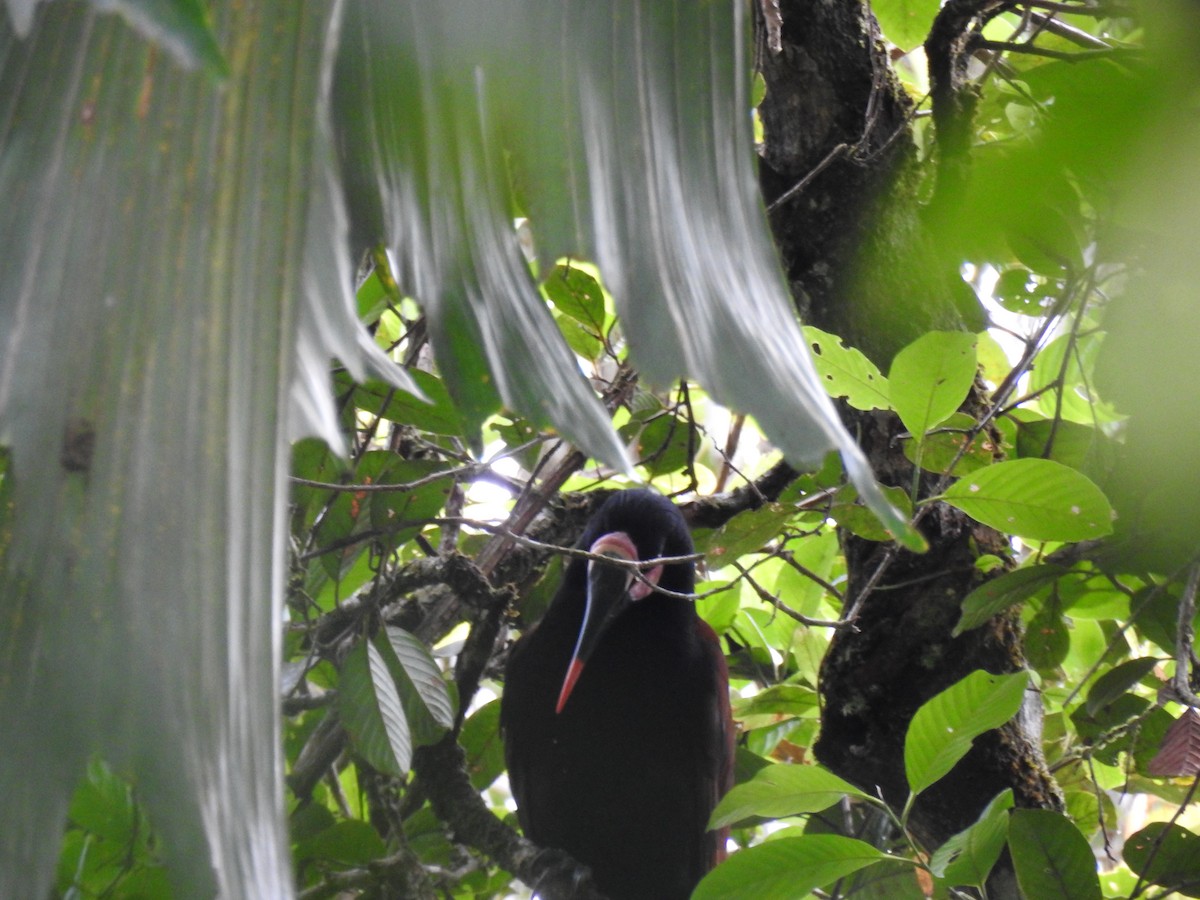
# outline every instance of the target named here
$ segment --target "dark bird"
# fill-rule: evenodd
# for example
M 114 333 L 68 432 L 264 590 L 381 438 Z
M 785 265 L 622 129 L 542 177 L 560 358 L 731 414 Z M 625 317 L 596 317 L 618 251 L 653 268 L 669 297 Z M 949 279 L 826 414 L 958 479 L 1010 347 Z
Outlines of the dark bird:
M 725 834 L 707 830 L 709 815 L 732 781 L 733 739 L 726 664 L 716 636 L 689 600 L 659 591 L 690 595 L 694 588 L 694 564 L 689 561 L 657 565 L 638 580 L 630 568 L 574 557 L 542 621 L 516 644 L 507 667 L 501 717 L 507 767 L 522 829 L 535 844 L 564 851 L 591 869 L 596 886 L 613 900 L 686 900 L 702 876 L 723 856 Z M 628 490 L 610 496 L 590 520 L 577 548 L 627 561 L 692 555 L 693 545 L 683 516 L 670 500 L 647 490 Z

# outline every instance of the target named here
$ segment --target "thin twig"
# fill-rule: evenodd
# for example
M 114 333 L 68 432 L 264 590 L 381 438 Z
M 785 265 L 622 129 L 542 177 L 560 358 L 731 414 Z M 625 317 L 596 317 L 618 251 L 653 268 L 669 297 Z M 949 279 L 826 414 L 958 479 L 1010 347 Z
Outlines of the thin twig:
M 823 171 L 836 160 L 847 153 L 851 148 L 849 144 L 839 143 L 818 163 L 794 185 L 773 201 L 767 207 L 767 212 L 771 213 L 800 193 Z
M 1136 52 L 1125 48 L 1083 49 L 1076 51 L 1059 51 L 1041 47 L 1030 43 L 999 41 L 978 38 L 971 44 L 975 48 L 981 48 L 999 52 L 1020 53 L 1074 63 L 1124 53 Z
M 781 559 L 798 572 L 821 587 L 836 598 L 841 606 L 845 606 L 845 598 L 842 592 L 834 585 L 797 561 L 791 551 L 785 551 L 778 554 Z
M 436 472 L 409 482 L 389 484 L 339 483 L 324 482 L 290 475 L 288 480 L 293 484 L 337 492 L 364 493 L 402 493 L 414 490 L 445 478 L 462 476 L 470 479 L 486 467 L 473 464 L 452 469 Z
M 1113 4 L 1097 4 L 1056 2 L 1056 0 L 1021 0 L 1019 5 L 1037 9 L 1074 15 L 1080 15 L 1098 18 L 1128 18 L 1134 15 L 1132 8 Z
M 1063 38 L 1079 46 L 1089 49 L 1111 49 L 1112 45 L 1101 39 L 1079 28 L 1061 21 L 1053 16 L 1033 11 L 1029 11 L 1031 21 L 1039 25 L 1047 32 Z
M 796 621 L 810 627 L 825 627 L 837 630 L 843 630 L 850 627 L 849 622 L 823 620 L 812 618 L 793 610 L 760 585 L 740 563 L 734 562 L 733 566 L 750 585 L 760 599 Z
M 897 549 L 895 544 L 886 547 L 879 563 L 867 581 L 857 593 L 851 605 L 843 614 L 843 621 L 849 624 L 854 624 L 863 605 L 878 583 L 897 556 Z

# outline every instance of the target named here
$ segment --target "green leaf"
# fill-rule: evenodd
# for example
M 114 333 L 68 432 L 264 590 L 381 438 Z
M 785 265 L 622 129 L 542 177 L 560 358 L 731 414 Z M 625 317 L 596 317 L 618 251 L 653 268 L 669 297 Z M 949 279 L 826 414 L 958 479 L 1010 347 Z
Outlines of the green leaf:
M 137 812 L 128 782 L 115 775 L 99 758 L 89 761 L 87 778 L 76 791 L 72 799 L 69 812 L 70 822 L 75 826 L 86 830 L 99 837 L 125 846 L 135 832 Z
M 838 491 L 830 512 L 831 517 L 842 527 L 860 537 L 876 541 L 886 541 L 892 539 L 893 535 L 872 509 L 858 502 L 858 492 L 849 484 Z M 902 487 L 883 487 L 882 493 L 894 507 L 907 513 L 911 512 L 912 504 L 908 494 Z
M 1051 460 L 1025 459 L 998 463 L 961 479 L 948 489 L 941 499 L 965 512 L 973 518 L 1002 532 L 1033 540 L 1078 541 L 1101 537 L 1112 532 L 1113 511 L 1104 495 L 1092 481 L 1078 472 Z
M 736 561 L 743 555 L 761 550 L 766 543 L 778 535 L 783 525 L 795 514 L 795 510 L 787 505 L 776 503 L 767 503 L 757 509 L 739 513 L 715 531 L 699 549 L 704 552 L 711 567 L 718 568 Z
M 372 641 L 361 641 L 347 656 L 342 667 L 339 681 L 338 710 L 356 751 L 369 763 L 381 772 L 403 778 L 411 764 L 412 739 L 403 704 L 387 662 Z
M 1036 355 L 1030 375 L 1028 391 L 1040 393 L 1034 407 L 1049 419 L 1062 419 L 1091 427 L 1100 424 L 1118 421 L 1122 418 L 1111 405 L 1097 397 L 1093 372 L 1095 363 L 1101 352 L 1105 337 L 1102 331 L 1083 335 L 1064 334 L 1052 341 Z M 1062 387 L 1057 385 L 1061 377 Z
M 461 16 L 457 10 L 412 3 L 364 2 L 347 5 L 333 81 L 333 119 L 356 237 L 365 244 L 388 244 L 400 262 L 395 278 L 427 311 L 430 337 L 449 390 L 476 444 L 478 429 L 501 402 L 538 424 L 556 426 L 567 439 L 610 465 L 627 471 L 630 465 L 603 408 L 563 338 L 522 257 L 511 224 L 508 162 L 502 153 L 502 130 L 508 134 L 512 165 L 520 172 L 527 141 L 545 137 L 548 149 L 564 141 L 564 132 L 547 131 L 534 137 L 520 128 L 502 129 L 501 110 L 527 108 L 526 128 L 536 130 L 543 114 L 562 104 L 564 98 L 538 78 L 552 71 L 560 55 L 518 27 L 520 5 L 492 6 L 490 15 Z M 523 58 L 526 65 L 514 70 L 511 59 Z M 570 158 L 573 148 L 562 147 L 562 161 Z M 538 173 L 559 192 L 562 186 Z
M 651 478 L 677 471 L 685 466 L 688 461 L 689 450 L 694 450 L 697 439 L 688 422 L 670 413 L 656 411 L 643 423 L 635 419 L 621 429 L 620 433 L 623 438 L 634 441 L 635 463 L 640 466 L 644 466 Z
M 1012 788 L 1005 790 L 991 801 L 975 823 L 948 840 L 934 852 L 930 860 L 930 868 L 935 876 L 954 886 L 966 885 L 983 887 L 1004 846 L 1007 837 L 1008 815 L 1014 804 Z
M 1009 721 L 1021 706 L 1029 676 L 1026 671 L 1005 675 L 993 675 L 978 669 L 922 705 L 911 722 L 906 736 L 904 754 L 906 774 L 911 791 L 917 795 L 947 774 L 968 751 L 976 737 Z
M 1105 474 L 1113 467 L 1117 454 L 1117 444 L 1098 428 L 1065 420 L 1036 419 L 1018 419 L 1017 424 L 1017 455 L 1022 458 L 1049 458 L 1094 477 Z
M 412 743 L 419 747 L 438 741 L 454 723 L 455 705 L 441 671 L 426 646 L 410 633 L 395 626 L 386 626 L 385 633 L 376 634 L 375 645 L 390 671 L 404 708 L 405 717 L 412 733 Z
M 749 698 L 740 698 L 735 701 L 733 710 L 735 718 L 742 719 L 757 715 L 786 716 L 806 716 L 815 714 L 819 706 L 819 701 L 815 690 L 807 686 L 795 684 L 779 684 L 766 689 Z
M 459 735 L 459 741 L 466 753 L 466 768 L 473 787 L 478 791 L 484 791 L 505 770 L 504 749 L 500 731 L 500 700 L 493 700 L 479 708 L 466 719 Z
M 365 865 L 384 856 L 388 849 L 373 827 L 365 821 L 349 820 L 333 823 L 327 828 L 297 843 L 293 852 L 297 865 L 316 860 L 332 862 L 342 866 L 352 866 Z
M 969 433 L 977 423 L 972 417 L 963 413 L 954 413 L 939 426 L 926 434 L 923 440 L 908 439 L 903 442 L 904 457 L 928 471 L 964 476 L 993 463 L 997 449 L 986 431 L 977 434 L 963 453 Z M 952 470 L 950 465 L 957 459 Z
M 543 289 L 557 309 L 579 322 L 595 335 L 603 335 L 605 322 L 605 300 L 602 287 L 593 275 L 580 267 L 559 263 L 543 283 Z
M 1146 715 L 1151 706 L 1151 700 L 1129 693 L 1125 693 L 1090 715 L 1082 704 L 1071 711 L 1069 718 L 1079 738 L 1086 743 L 1093 743 L 1108 732 L 1126 725 L 1135 719 Z M 1098 744 L 1094 752 L 1096 759 L 1108 765 L 1116 765 L 1121 752 L 1132 750 L 1135 735 L 1127 729 L 1122 729 Z
M 453 435 L 465 435 L 464 423 L 443 381 L 431 373 L 412 368 L 407 372 L 428 402 L 376 379 L 369 379 L 356 385 L 353 401 L 361 409 L 379 415 L 392 422 L 411 425 L 434 434 Z M 339 382 L 349 388 L 349 379 Z
M 715 829 L 734 824 L 755 816 L 776 818 L 822 811 L 847 796 L 864 799 L 868 797 L 852 785 L 825 769 L 816 766 L 785 764 L 777 764 L 764 767 L 748 782 L 737 785 L 728 792 L 713 812 L 708 827 Z
M 974 334 L 959 332 L 929 332 L 898 353 L 892 363 L 888 378 L 891 404 L 914 439 L 920 441 L 928 430 L 945 420 L 962 405 L 975 379 L 977 367 L 976 352 L 977 338 Z
M 556 310 L 553 315 L 557 326 L 572 351 L 584 359 L 595 362 L 601 359 L 607 350 L 604 341 L 593 332 L 575 319 L 561 313 Z
M 1019 884 L 1024 896 L 1031 898 L 1054 898 L 1064 900 L 1100 900 L 1101 894 L 1094 855 L 1085 838 L 1069 819 L 1054 811 L 1035 809 L 1016 809 L 1011 814 L 1008 829 L 1008 842 Z
M 1154 657 L 1142 657 L 1124 662 L 1101 675 L 1089 689 L 1085 704 L 1088 715 L 1094 715 L 1114 701 L 1125 694 L 1136 684 L 1152 672 L 1159 663 L 1159 659 Z
M 1053 673 L 1065 660 L 1070 650 L 1071 638 L 1059 604 L 1052 600 L 1044 604 L 1029 621 L 1026 628 L 1024 648 L 1028 664 L 1034 670 L 1040 673 Z
M 1200 897 L 1200 836 L 1174 823 L 1153 822 L 1126 840 L 1123 852 L 1124 860 L 1134 872 L 1151 882 L 1190 897 Z
M 1063 288 L 1061 282 L 1048 280 L 1035 275 L 1025 268 L 1016 267 L 1002 272 L 993 291 L 993 295 L 999 304 L 1009 311 L 1031 316 L 1043 316 L 1051 309 Z
M 1083 266 L 1081 239 L 1074 229 L 1068 216 L 1051 204 L 1036 204 L 1032 216 L 1009 224 L 1007 240 L 1016 257 L 1033 271 L 1045 276 L 1060 277 L 1066 274 L 1079 271 Z
M 1046 586 L 1056 581 L 1069 570 L 1049 563 L 1020 568 L 991 579 L 969 593 L 963 600 L 960 618 L 952 633 L 954 637 L 979 626 L 1010 607 L 1031 597 Z
M 885 36 L 903 50 L 910 51 L 922 45 L 932 25 L 940 4 L 937 0 L 874 0 L 871 7 Z
M 398 547 L 410 539 L 422 529 L 425 521 L 437 515 L 444 505 L 453 485 L 453 479 L 448 477 L 435 479 L 412 488 L 403 490 L 371 492 L 361 500 L 360 505 L 369 507 L 371 527 L 385 533 L 384 546 Z M 356 478 L 378 485 L 411 485 L 446 469 L 449 465 L 442 460 L 405 459 L 389 451 L 370 451 L 363 456 L 356 470 Z M 367 477 L 373 468 L 378 472 L 372 477 Z M 352 494 L 356 500 L 360 495 Z
M 847 346 L 838 337 L 811 326 L 803 326 L 803 333 L 811 353 L 814 366 L 831 397 L 843 399 L 853 408 L 865 410 L 890 408 L 888 381 L 873 363 L 859 350 Z
M 798 837 L 783 837 L 736 853 L 707 875 L 694 890 L 691 900 L 794 900 L 805 897 L 814 888 L 825 886 L 863 867 L 892 857 L 862 841 L 836 835 L 806 835 Z

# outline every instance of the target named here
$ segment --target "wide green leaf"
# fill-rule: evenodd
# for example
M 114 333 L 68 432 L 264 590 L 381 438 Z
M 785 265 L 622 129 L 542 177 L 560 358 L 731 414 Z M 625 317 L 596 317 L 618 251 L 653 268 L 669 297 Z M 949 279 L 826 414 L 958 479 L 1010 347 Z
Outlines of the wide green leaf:
M 364 821 L 350 820 L 331 823 L 328 827 L 297 842 L 294 848 L 294 858 L 298 865 L 310 864 L 314 861 L 330 862 L 347 866 L 365 865 L 387 853 L 386 846 L 374 828 Z
M 340 673 L 338 701 L 338 710 L 356 751 L 377 770 L 399 777 L 406 775 L 411 761 L 413 742 L 403 703 L 390 668 L 381 652 L 372 641 L 361 641 L 347 656 Z
M 12 513 L 1 530 L 14 535 L 0 565 L 0 729 L 8 737 L 0 777 L 9 823 L 0 833 L 0 896 L 46 896 L 70 792 L 93 751 L 136 777 L 150 816 L 167 847 L 178 896 L 291 896 L 284 825 L 278 700 L 284 542 L 284 464 L 290 439 L 316 431 L 336 446 L 342 441 L 329 392 L 329 360 L 337 356 L 358 375 L 383 374 L 390 365 L 355 321 L 341 200 L 330 177 L 332 153 L 322 114 L 326 59 L 336 3 L 252 0 L 212 6 L 212 25 L 230 72 L 220 84 L 204 72 L 186 72 L 116 17 L 87 4 L 58 2 L 39 5 L 22 40 L 0 16 L 0 306 L 0 442 L 11 447 Z
M 420 746 L 437 742 L 454 723 L 455 705 L 444 677 L 426 646 L 410 633 L 397 627 L 387 626 L 376 639 L 376 645 L 391 672 L 411 730 L 413 743 Z
M 706 540 L 698 542 L 698 547 L 706 556 L 711 566 L 718 568 L 738 559 L 745 554 L 761 550 L 764 545 L 778 534 L 783 524 L 795 514 L 795 509 L 779 503 L 766 503 L 759 508 L 740 513 L 732 518 L 709 536 Z
M 1113 531 L 1113 512 L 1108 500 L 1096 485 L 1084 475 L 1057 462 L 1043 459 L 1022 459 L 997 463 L 961 479 L 945 492 L 942 499 L 983 523 L 1003 532 L 1034 540 L 1077 541 L 1101 537 Z
M 956 636 L 979 626 L 1010 607 L 1031 597 L 1044 587 L 1058 580 L 1067 570 L 1052 564 L 1043 564 L 1016 569 L 993 578 L 971 592 L 963 599 L 960 618 L 951 635 Z
M 982 887 L 1005 845 L 1007 834 L 1009 811 L 1014 807 L 1013 790 L 1007 789 L 991 801 L 975 823 L 952 837 L 934 852 L 930 860 L 930 869 L 934 875 L 952 886 L 968 885 Z
M 603 335 L 606 315 L 604 292 L 596 277 L 583 268 L 568 263 L 555 265 L 551 274 L 543 283 L 543 291 L 559 311 L 571 317 L 596 335 Z
M 865 794 L 844 780 L 825 769 L 815 766 L 778 764 L 764 767 L 748 782 L 736 786 L 729 791 L 714 810 L 710 822 L 710 828 L 717 829 L 755 816 L 778 818 L 824 810 L 846 796 L 865 798 Z
M 1116 458 L 1119 444 L 1098 428 L 1065 420 L 1016 418 L 1017 433 L 1016 456 L 1023 458 L 1049 458 L 1090 475 L 1097 476 L 1110 470 Z
M 871 8 L 878 21 L 885 36 L 903 50 L 909 51 L 921 46 L 929 32 L 940 5 L 938 0 L 873 0 Z
M 812 889 L 827 885 L 867 865 L 892 858 L 885 853 L 862 841 L 837 835 L 804 835 L 797 837 L 782 837 L 736 853 L 706 876 L 692 893 L 692 900 L 794 900 L 805 897 Z
M 1170 889 L 1189 897 L 1200 897 L 1200 836 L 1178 824 L 1155 821 L 1127 839 L 1123 851 L 1124 860 L 1131 869 L 1151 883 Z
M 969 750 L 975 738 L 987 731 L 1001 726 L 1014 716 L 1021 705 L 1029 676 L 1026 671 L 1000 676 L 977 670 L 923 704 L 914 716 L 906 735 L 904 757 L 906 774 L 911 791 L 916 795 L 946 775 Z
M 410 370 L 410 376 L 424 396 L 423 400 L 406 391 L 399 390 L 392 385 L 377 379 L 369 379 L 355 386 L 347 375 L 335 379 L 335 390 L 340 393 L 353 387 L 355 404 L 361 409 L 381 416 L 389 421 L 410 425 L 435 434 L 458 435 L 464 433 L 464 423 L 447 390 L 443 381 L 431 373 L 419 370 Z
M 975 378 L 977 367 L 976 352 L 977 338 L 974 334 L 959 332 L 929 332 L 900 351 L 893 361 L 888 375 L 889 395 L 891 404 L 914 439 L 920 442 L 928 430 L 946 419 L 958 409 L 965 399 Z
M 1064 900 L 1099 900 L 1101 893 L 1096 868 L 1096 859 L 1086 839 L 1069 819 L 1054 811 L 1035 809 L 1016 809 L 1011 814 L 1008 829 L 1008 840 L 1018 881 L 1024 896 L 1031 898 L 1054 898 Z

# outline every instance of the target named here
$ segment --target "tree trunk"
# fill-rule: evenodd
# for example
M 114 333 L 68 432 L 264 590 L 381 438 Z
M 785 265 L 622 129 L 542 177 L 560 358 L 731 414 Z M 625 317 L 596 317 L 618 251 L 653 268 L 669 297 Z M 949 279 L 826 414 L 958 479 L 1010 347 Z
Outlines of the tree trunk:
M 894 76 L 871 14 L 859 0 L 780 0 L 781 31 L 758 9 L 758 61 L 767 89 L 760 111 L 766 137 L 761 152 L 761 182 L 784 267 L 802 318 L 860 348 L 885 370 L 894 352 L 928 330 L 982 329 L 978 305 L 952 266 L 939 260 L 923 226 L 920 188 L 926 178 L 910 132 L 911 103 Z M 821 669 L 823 712 L 817 757 L 832 770 L 899 807 L 907 796 L 902 746 L 908 724 L 919 705 L 977 668 L 1000 674 L 1024 669 L 1021 632 L 1016 615 L 1002 616 L 957 638 L 950 637 L 963 597 L 984 579 L 974 563 L 980 554 L 1009 555 L 1004 536 L 939 503 L 919 523 L 931 549 L 921 556 L 842 533 L 849 576 L 848 603 L 860 603 L 855 630 L 838 632 Z M 1061 798 L 1040 752 L 1040 705 L 1030 693 L 1030 713 L 983 737 L 951 774 L 922 795 L 911 820 L 915 832 L 930 850 L 975 820 L 989 801 L 1006 787 L 1012 787 L 1018 807 L 1061 808 Z M 891 414 L 847 411 L 846 415 L 883 484 L 910 486 L 914 471 L 899 449 L 900 422 Z M 1010 874 L 1002 865 L 990 888 L 1014 897 Z M 922 476 L 920 494 L 929 497 L 937 477 Z M 983 399 L 973 394 L 966 412 L 979 412 Z

